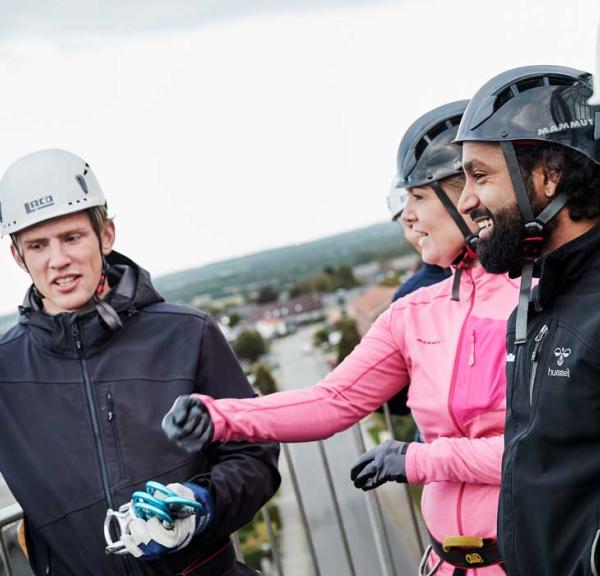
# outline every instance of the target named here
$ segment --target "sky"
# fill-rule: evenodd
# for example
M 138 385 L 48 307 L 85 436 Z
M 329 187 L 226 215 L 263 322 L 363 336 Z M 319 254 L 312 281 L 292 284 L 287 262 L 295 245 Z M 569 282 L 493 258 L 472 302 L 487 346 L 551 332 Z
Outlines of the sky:
M 395 172 L 395 155 L 401 135 L 414 119 L 437 105 L 471 96 L 485 81 L 505 69 L 528 64 L 562 64 L 592 71 L 600 3 L 590 0 L 552 0 L 485 2 L 474 0 L 293 0 L 150 0 L 136 2 L 129 0 L 25 0 L 0 4 L 0 174 L 21 155 L 44 148 L 64 148 L 84 157 L 97 175 L 116 220 L 118 249 L 158 275 L 273 247 L 301 242 L 387 220 L 385 196 Z M 0 314 L 15 310 L 29 282 L 10 257 L 8 239 L 0 240 Z

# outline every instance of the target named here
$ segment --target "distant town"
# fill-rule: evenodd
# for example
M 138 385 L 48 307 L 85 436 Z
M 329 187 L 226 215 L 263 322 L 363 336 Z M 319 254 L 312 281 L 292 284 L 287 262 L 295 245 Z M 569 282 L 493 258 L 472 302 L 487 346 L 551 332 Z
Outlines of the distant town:
M 410 272 L 417 260 L 404 240 L 399 226 L 387 222 L 301 244 L 273 249 L 160 277 L 155 280 L 157 288 L 167 301 L 191 305 L 207 311 L 216 318 L 230 342 L 234 342 L 243 331 L 255 330 L 264 338 L 268 339 L 286 334 L 297 326 L 321 319 L 335 320 L 341 306 L 347 307 L 347 313 L 355 318 L 361 332 L 385 306 L 402 276 Z M 0 332 L 6 331 L 16 320 L 16 314 L 0 316 Z M 140 263 L 151 269 L 152 263 Z

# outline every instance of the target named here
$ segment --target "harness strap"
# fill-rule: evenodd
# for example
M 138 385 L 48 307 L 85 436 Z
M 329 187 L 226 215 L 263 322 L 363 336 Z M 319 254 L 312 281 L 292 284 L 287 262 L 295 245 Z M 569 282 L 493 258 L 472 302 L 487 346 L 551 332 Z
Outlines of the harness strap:
M 496 541 L 491 539 L 485 539 L 461 536 L 446 538 L 442 544 L 434 539 L 430 533 L 431 547 L 443 562 L 455 567 L 454 576 L 465 576 L 468 570 L 497 565 L 504 571 L 503 561 L 498 550 Z
M 206 551 L 192 560 L 190 564 L 179 572 L 177 576 L 224 576 L 230 572 L 235 564 L 236 560 L 235 553 L 232 543 L 229 539 L 225 544 L 210 551 Z

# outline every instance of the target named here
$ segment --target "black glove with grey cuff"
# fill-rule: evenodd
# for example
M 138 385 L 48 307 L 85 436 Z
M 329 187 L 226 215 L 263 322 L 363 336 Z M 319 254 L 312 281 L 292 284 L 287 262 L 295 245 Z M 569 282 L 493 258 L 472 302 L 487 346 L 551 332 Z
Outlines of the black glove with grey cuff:
M 202 451 L 212 440 L 214 429 L 209 411 L 201 400 L 189 395 L 181 395 L 175 401 L 172 406 L 162 420 L 162 428 L 167 437 L 184 450 L 191 453 Z
M 387 440 L 377 447 L 366 452 L 362 455 L 353 467 L 351 471 L 351 479 L 354 483 L 355 487 L 365 491 L 373 489 L 389 481 L 393 481 L 407 483 L 406 472 L 406 452 L 410 443 L 391 440 Z

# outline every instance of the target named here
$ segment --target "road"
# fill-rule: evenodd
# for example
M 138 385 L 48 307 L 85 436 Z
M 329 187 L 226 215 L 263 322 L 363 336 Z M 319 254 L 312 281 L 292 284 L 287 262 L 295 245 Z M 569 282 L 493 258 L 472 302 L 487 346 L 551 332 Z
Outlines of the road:
M 367 495 L 354 488 L 349 478 L 349 472 L 359 453 L 354 432 L 350 430 L 336 435 L 324 443 L 347 534 L 355 576 L 369 576 L 378 575 L 401 576 L 415 574 L 418 554 L 405 496 L 401 486 L 389 484 L 377 490 L 384 513 L 389 540 L 393 553 L 394 571 L 387 572 L 383 566 L 373 525 L 373 506 L 369 507 Z M 322 576 L 353 576 L 337 524 L 318 444 L 288 444 L 298 477 Z M 330 370 L 318 352 L 306 353 L 316 327 L 301 328 L 297 333 L 272 343 L 271 353 L 280 366 L 274 373 L 281 390 L 306 387 L 318 382 Z M 293 504 L 288 474 L 283 465 L 284 486 L 280 505 L 283 525 L 282 544 L 285 576 L 306 576 L 314 573 L 306 545 Z

